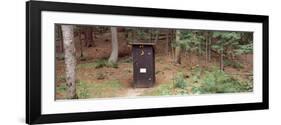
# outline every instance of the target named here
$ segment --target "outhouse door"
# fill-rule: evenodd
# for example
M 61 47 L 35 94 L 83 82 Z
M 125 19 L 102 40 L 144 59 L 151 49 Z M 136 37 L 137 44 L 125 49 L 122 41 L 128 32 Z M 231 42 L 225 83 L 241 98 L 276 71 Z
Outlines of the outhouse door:
M 138 45 L 133 45 L 133 54 L 132 52 L 133 58 L 133 71 L 134 87 L 138 87 L 136 88 L 143 87 L 150 87 L 154 84 L 155 80 L 155 68 L 154 53 L 154 49 L 152 45 L 140 45 L 136 44 Z

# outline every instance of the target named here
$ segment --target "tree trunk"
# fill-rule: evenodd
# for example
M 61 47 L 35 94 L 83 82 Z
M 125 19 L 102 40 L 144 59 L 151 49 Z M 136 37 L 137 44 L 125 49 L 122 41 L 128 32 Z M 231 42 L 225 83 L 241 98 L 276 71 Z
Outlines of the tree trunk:
M 57 24 L 56 26 L 55 24 L 55 32 L 56 30 L 55 35 L 56 49 L 57 52 L 59 53 L 63 53 L 63 43 L 62 36 L 61 25 Z M 58 45 L 58 49 L 57 47 Z
M 166 46 L 166 54 L 170 55 L 169 54 L 170 48 L 170 30 L 168 28 L 166 35 L 166 43 L 167 41 Z
M 224 54 L 223 56 L 223 49 L 220 54 L 220 70 L 223 71 L 224 71 L 224 62 L 223 58 Z
M 61 26 L 59 24 L 58 32 L 60 44 L 60 52 L 63 53 L 63 42 L 62 33 Z
M 159 37 L 159 32 L 156 32 L 154 41 L 155 45 L 158 41 Z
M 93 47 L 94 45 L 93 40 L 92 27 L 87 26 L 87 27 L 84 28 L 85 38 L 85 46 L 88 47 Z
M 179 45 L 178 44 L 175 48 L 175 58 L 174 63 L 177 64 L 181 64 L 181 46 Z M 176 32 L 176 42 L 179 43 L 180 37 L 180 32 L 178 29 Z
M 150 30 L 150 43 L 152 43 L 153 32 L 154 31 Z
M 74 34 L 73 27 L 72 25 L 63 25 L 61 26 L 62 30 L 63 38 L 64 48 L 65 58 L 65 62 L 66 68 L 65 66 L 66 75 L 66 79 L 67 93 L 67 97 L 68 99 L 72 99 L 77 98 L 76 89 L 76 85 L 75 81 L 76 79 L 76 71 L 75 73 L 76 67 L 75 50 L 74 38 Z
M 117 28 L 115 27 L 111 27 L 112 39 L 112 51 L 110 57 L 108 61 L 110 63 L 117 63 L 118 57 L 118 43 L 117 32 Z
M 178 45 L 175 49 L 175 63 L 177 64 L 181 64 L 181 47 L 178 47 Z
M 80 58 L 83 58 L 84 57 L 83 52 L 83 40 L 81 34 L 81 27 L 79 27 L 79 39 L 80 43 L 79 41 L 80 45 Z
M 212 32 L 209 32 L 209 46 L 208 44 L 209 47 L 208 54 L 209 52 L 208 56 L 208 60 L 210 63 L 211 59 L 211 51 L 212 37 Z
M 205 57 L 206 55 L 205 59 L 206 65 L 208 61 L 208 47 L 209 37 L 209 33 L 210 32 L 206 31 L 205 36 L 205 40 L 206 44 L 205 51 L 206 54 Z

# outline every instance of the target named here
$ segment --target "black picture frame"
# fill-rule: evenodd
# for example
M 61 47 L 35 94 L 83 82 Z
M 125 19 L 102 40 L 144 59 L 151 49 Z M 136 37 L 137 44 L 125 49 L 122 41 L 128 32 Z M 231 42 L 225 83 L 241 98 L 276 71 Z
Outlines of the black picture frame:
M 29 124 L 50 123 L 67 122 L 110 119 L 131 118 L 143 117 L 162 116 L 175 115 L 192 114 L 203 113 L 224 112 L 249 110 L 268 109 L 269 107 L 269 78 L 268 80 L 269 72 L 269 60 L 268 56 L 269 40 L 269 17 L 262 15 L 233 14 L 227 13 L 191 11 L 160 9 L 147 8 L 127 7 L 114 6 L 96 5 L 85 4 L 69 3 L 56 2 L 28 1 L 26 4 L 26 123 Z M 163 17 L 187 19 L 200 19 L 211 20 L 230 21 L 262 23 L 262 42 L 263 50 L 262 55 L 263 65 L 262 70 L 263 68 L 262 102 L 258 103 L 224 104 L 226 105 L 206 105 L 202 106 L 180 107 L 159 108 L 131 110 L 109 111 L 96 112 L 76 113 L 54 114 L 43 115 L 41 111 L 41 48 L 41 11 L 53 11 L 68 12 L 91 13 L 107 14 L 140 16 L 157 17 Z

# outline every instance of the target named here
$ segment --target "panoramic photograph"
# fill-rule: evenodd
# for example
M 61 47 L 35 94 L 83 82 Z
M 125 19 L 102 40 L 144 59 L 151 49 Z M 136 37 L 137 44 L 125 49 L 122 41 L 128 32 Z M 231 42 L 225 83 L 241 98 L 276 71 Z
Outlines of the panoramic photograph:
M 55 84 L 55 100 L 82 99 L 121 98 L 155 97 L 164 96 L 187 96 L 209 94 L 220 94 L 253 92 L 253 32 L 225 31 L 186 29 L 177 29 L 138 27 L 127 27 L 90 25 L 60 24 L 55 24 Z

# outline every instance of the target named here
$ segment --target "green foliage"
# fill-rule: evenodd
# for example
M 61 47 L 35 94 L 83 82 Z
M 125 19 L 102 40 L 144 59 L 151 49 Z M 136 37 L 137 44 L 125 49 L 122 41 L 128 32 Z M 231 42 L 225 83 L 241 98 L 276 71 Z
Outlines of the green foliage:
M 238 32 L 213 32 L 213 36 L 211 36 L 217 39 L 217 41 L 215 45 L 214 43 L 211 47 L 219 53 L 221 53 L 223 52 L 226 56 L 231 55 L 239 55 L 248 53 L 252 53 L 253 49 L 253 42 L 251 41 L 249 41 L 242 43 L 243 38 L 244 40 L 245 35 L 242 34 L 247 34 L 247 37 L 252 36 L 248 34 L 250 33 Z M 250 39 L 248 38 L 246 39 L 248 40 Z
M 176 42 L 174 46 L 180 46 L 183 50 L 193 52 L 197 51 L 197 52 L 201 54 L 202 53 L 201 49 L 202 51 L 201 47 L 205 38 L 202 31 L 190 30 L 181 30 L 179 37 L 180 37 L 180 40 Z
M 107 62 L 106 65 L 107 67 L 118 68 L 118 64 L 116 63 L 111 62 Z
M 201 72 L 202 74 L 202 70 L 198 65 L 194 67 L 191 71 L 191 81 L 194 83 L 199 83 L 200 82 Z
M 103 59 L 102 59 L 95 61 L 94 66 L 93 64 L 94 68 L 98 69 L 96 68 L 101 68 L 107 66 L 108 61 Z
M 218 70 L 220 69 L 215 69 L 211 71 L 205 71 L 205 75 L 202 79 L 202 86 L 199 87 L 201 88 L 195 88 L 197 92 L 202 93 L 229 93 L 240 92 L 244 92 L 251 91 L 253 87 L 249 86 L 253 83 L 246 84 L 242 81 L 240 81 L 222 71 Z
M 174 88 L 186 89 L 187 85 L 187 81 L 186 81 L 183 73 L 181 72 L 180 72 L 173 78 L 174 84 Z
M 253 79 L 250 78 L 246 80 L 238 79 L 222 71 L 217 67 L 213 67 L 209 69 L 203 70 L 198 66 L 195 66 L 191 71 L 190 77 L 187 79 L 183 73 L 179 72 L 173 79 L 173 83 L 161 84 L 157 86 L 152 88 L 152 90 L 148 90 L 144 92 L 143 96 L 160 96 L 167 95 L 165 96 L 172 95 L 184 95 L 193 93 L 194 94 L 201 94 L 222 93 L 227 93 L 248 92 L 252 92 L 253 90 Z
M 218 54 L 219 53 L 223 52 L 223 50 L 232 50 L 238 47 L 236 46 L 239 45 L 239 41 L 241 37 L 239 32 L 213 32 L 213 37 L 217 39 L 218 40 L 216 44 L 212 45 L 212 48 L 216 50 L 217 50 Z
M 181 47 L 183 51 L 188 52 L 195 52 L 201 55 L 207 49 L 203 48 L 206 46 L 206 41 L 210 38 L 208 37 L 214 38 L 213 42 L 211 44 L 211 48 L 219 53 L 223 53 L 225 56 L 234 55 L 239 55 L 247 53 L 251 53 L 253 49 L 252 38 L 252 33 L 248 32 L 242 32 L 220 31 L 210 31 L 190 30 L 177 30 L 180 34 L 175 34 L 180 38 L 174 42 L 171 43 L 171 47 L 175 48 L 176 47 Z M 156 29 L 136 28 L 126 28 L 127 32 L 134 34 L 134 39 L 129 41 L 138 41 L 138 42 L 142 40 L 146 41 L 150 41 L 151 38 L 155 38 L 157 33 L 158 35 L 160 30 Z
M 234 50 L 235 55 L 238 55 L 252 53 L 253 51 L 253 44 L 251 41 L 249 44 L 243 45 L 238 45 L 238 47 L 239 49 Z
M 139 42 L 154 42 L 150 40 L 153 38 L 154 39 L 157 37 L 155 36 L 159 34 L 159 30 L 158 29 L 146 28 L 141 28 L 135 27 L 137 28 L 126 28 L 126 31 L 128 35 L 127 39 L 130 43 Z
M 225 60 L 224 61 L 224 66 L 229 66 L 234 68 L 238 68 L 239 69 L 244 68 L 243 64 L 237 61 Z
M 76 88 L 77 87 L 76 91 L 77 90 L 76 92 L 78 97 L 78 99 L 85 99 L 90 97 L 90 93 L 88 89 L 88 84 L 85 82 L 81 81 L 80 80 L 77 84 Z
M 66 91 L 67 89 L 67 87 L 65 83 L 62 83 L 64 84 L 60 84 L 59 86 L 56 86 L 56 92 L 57 92 L 61 93 Z
M 118 64 L 116 63 L 111 63 L 104 59 L 100 59 L 98 60 L 94 61 L 96 62 L 88 63 L 83 63 L 78 65 L 78 68 L 96 68 L 96 69 L 104 67 L 118 68 Z

